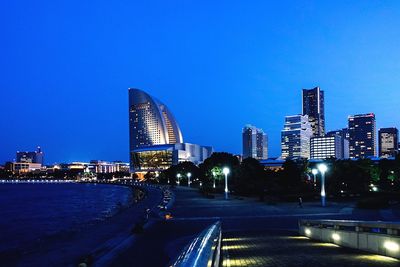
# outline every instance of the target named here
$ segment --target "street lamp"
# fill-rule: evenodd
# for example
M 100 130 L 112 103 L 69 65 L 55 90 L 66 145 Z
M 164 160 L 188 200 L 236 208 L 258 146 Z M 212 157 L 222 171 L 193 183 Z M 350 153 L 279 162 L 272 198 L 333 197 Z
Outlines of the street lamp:
M 318 170 L 314 168 L 313 170 L 312 168 L 312 172 L 314 180 L 314 188 L 316 188 L 316 175 L 318 174 Z
M 190 187 L 191 181 L 190 182 L 191 173 L 189 172 L 187 173 L 188 181 L 188 187 Z
M 181 174 L 179 173 L 176 175 L 177 179 L 177 184 L 180 185 L 180 180 Z
M 318 167 L 318 169 L 321 173 L 321 203 L 324 208 L 326 204 L 325 181 L 325 173 L 328 169 L 327 165 L 325 164 L 319 164 Z
M 224 167 L 223 170 L 223 172 L 225 176 L 225 199 L 228 199 L 228 179 L 227 177 L 230 172 L 229 168 L 228 167 Z
M 216 178 L 215 180 L 216 172 L 214 171 L 212 171 L 213 179 L 213 188 L 216 188 Z

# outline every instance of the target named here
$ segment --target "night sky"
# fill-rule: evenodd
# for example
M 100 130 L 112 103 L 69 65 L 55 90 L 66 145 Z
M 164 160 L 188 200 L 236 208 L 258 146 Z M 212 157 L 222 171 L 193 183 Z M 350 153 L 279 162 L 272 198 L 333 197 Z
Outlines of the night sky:
M 301 89 L 319 86 L 325 91 L 326 119 L 327 130 L 345 127 L 350 114 L 375 112 L 378 127 L 400 126 L 400 1 L 172 1 L 52 1 L 30 1 L 6 0 L 0 2 L 1 43 L 0 77 L 1 99 L 0 163 L 14 159 L 16 150 L 32 150 L 40 144 L 45 152 L 46 163 L 80 161 L 95 159 L 128 161 L 128 87 L 140 88 L 156 97 L 169 106 L 181 127 L 185 141 L 213 146 L 218 151 L 241 153 L 241 131 L 243 126 L 249 123 L 264 129 L 269 136 L 270 156 L 280 156 L 280 134 L 285 116 L 301 113 Z

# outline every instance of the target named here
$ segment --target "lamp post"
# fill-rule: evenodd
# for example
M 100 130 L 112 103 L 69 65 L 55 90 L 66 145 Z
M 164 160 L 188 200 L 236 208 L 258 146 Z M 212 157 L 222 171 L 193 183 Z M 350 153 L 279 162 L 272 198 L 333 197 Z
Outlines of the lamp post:
M 190 179 L 191 177 L 191 173 L 189 172 L 187 173 L 188 181 L 188 186 L 189 188 L 191 183 Z
M 313 170 L 312 168 L 312 172 L 314 180 L 314 190 L 316 187 L 316 175 L 318 174 L 318 170 L 314 168 Z
M 328 169 L 326 164 L 319 164 L 318 167 L 318 169 L 321 173 L 321 203 L 324 208 L 326 204 L 326 200 L 325 183 L 325 173 Z
M 180 184 L 180 179 L 181 175 L 179 172 L 176 176 L 177 178 L 177 183 L 179 187 Z
M 215 179 L 216 181 L 215 177 L 216 175 L 215 171 L 212 171 L 213 179 L 213 188 L 216 188 L 216 182 Z
M 223 172 L 225 176 L 225 198 L 227 201 L 228 197 L 228 179 L 227 177 L 230 172 L 229 168 L 225 167 L 223 168 Z

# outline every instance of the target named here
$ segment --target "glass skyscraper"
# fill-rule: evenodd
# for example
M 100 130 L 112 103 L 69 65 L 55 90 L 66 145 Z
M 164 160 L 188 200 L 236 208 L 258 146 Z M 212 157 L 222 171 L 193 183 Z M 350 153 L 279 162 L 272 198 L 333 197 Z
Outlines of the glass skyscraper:
M 281 133 L 281 147 L 282 153 L 281 157 L 284 159 L 289 158 L 295 158 L 299 157 L 304 158 L 310 158 L 310 139 L 312 136 L 312 129 L 307 115 L 295 115 L 293 116 L 286 116 L 284 128 Z
M 325 123 L 324 100 L 324 91 L 321 90 L 320 87 L 316 87 L 312 89 L 302 89 L 302 109 L 303 115 L 308 115 L 309 120 L 311 125 L 313 136 L 323 136 L 325 133 Z
M 263 130 L 251 125 L 246 125 L 243 129 L 242 133 L 243 147 L 243 158 L 247 158 L 251 157 L 257 159 L 268 159 L 268 141 L 266 133 L 265 134 Z
M 349 146 L 350 158 L 363 158 L 372 157 L 376 156 L 376 125 L 375 114 L 370 113 L 368 114 L 361 114 L 357 115 L 349 116 L 348 120 L 349 140 Z

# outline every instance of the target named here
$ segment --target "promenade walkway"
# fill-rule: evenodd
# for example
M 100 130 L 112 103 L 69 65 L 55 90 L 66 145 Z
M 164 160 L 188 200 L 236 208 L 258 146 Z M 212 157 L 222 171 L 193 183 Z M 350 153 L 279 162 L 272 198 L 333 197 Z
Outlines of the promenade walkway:
M 268 205 L 253 199 L 245 199 L 232 198 L 226 201 L 220 197 L 213 199 L 206 198 L 199 194 L 197 189 L 180 187 L 173 190 L 176 196 L 175 202 L 170 211 L 174 219 L 166 221 L 154 221 L 144 234 L 138 237 L 134 245 L 122 253 L 118 257 L 110 266 L 166 266 L 174 260 L 190 240 L 211 224 L 219 219 L 222 223 L 223 237 L 223 266 L 340 266 L 400 266 L 400 261 L 388 258 L 343 248 L 330 244 L 314 242 L 297 234 L 297 224 L 299 219 L 307 218 L 320 219 L 331 219 L 378 220 L 382 219 L 380 211 L 369 211 L 355 210 L 345 204 L 335 203 L 329 203 L 329 207 L 323 208 L 317 203 L 304 203 L 304 208 L 299 208 L 296 203 L 281 203 L 274 205 Z M 149 251 L 157 251 L 157 257 L 149 257 Z

